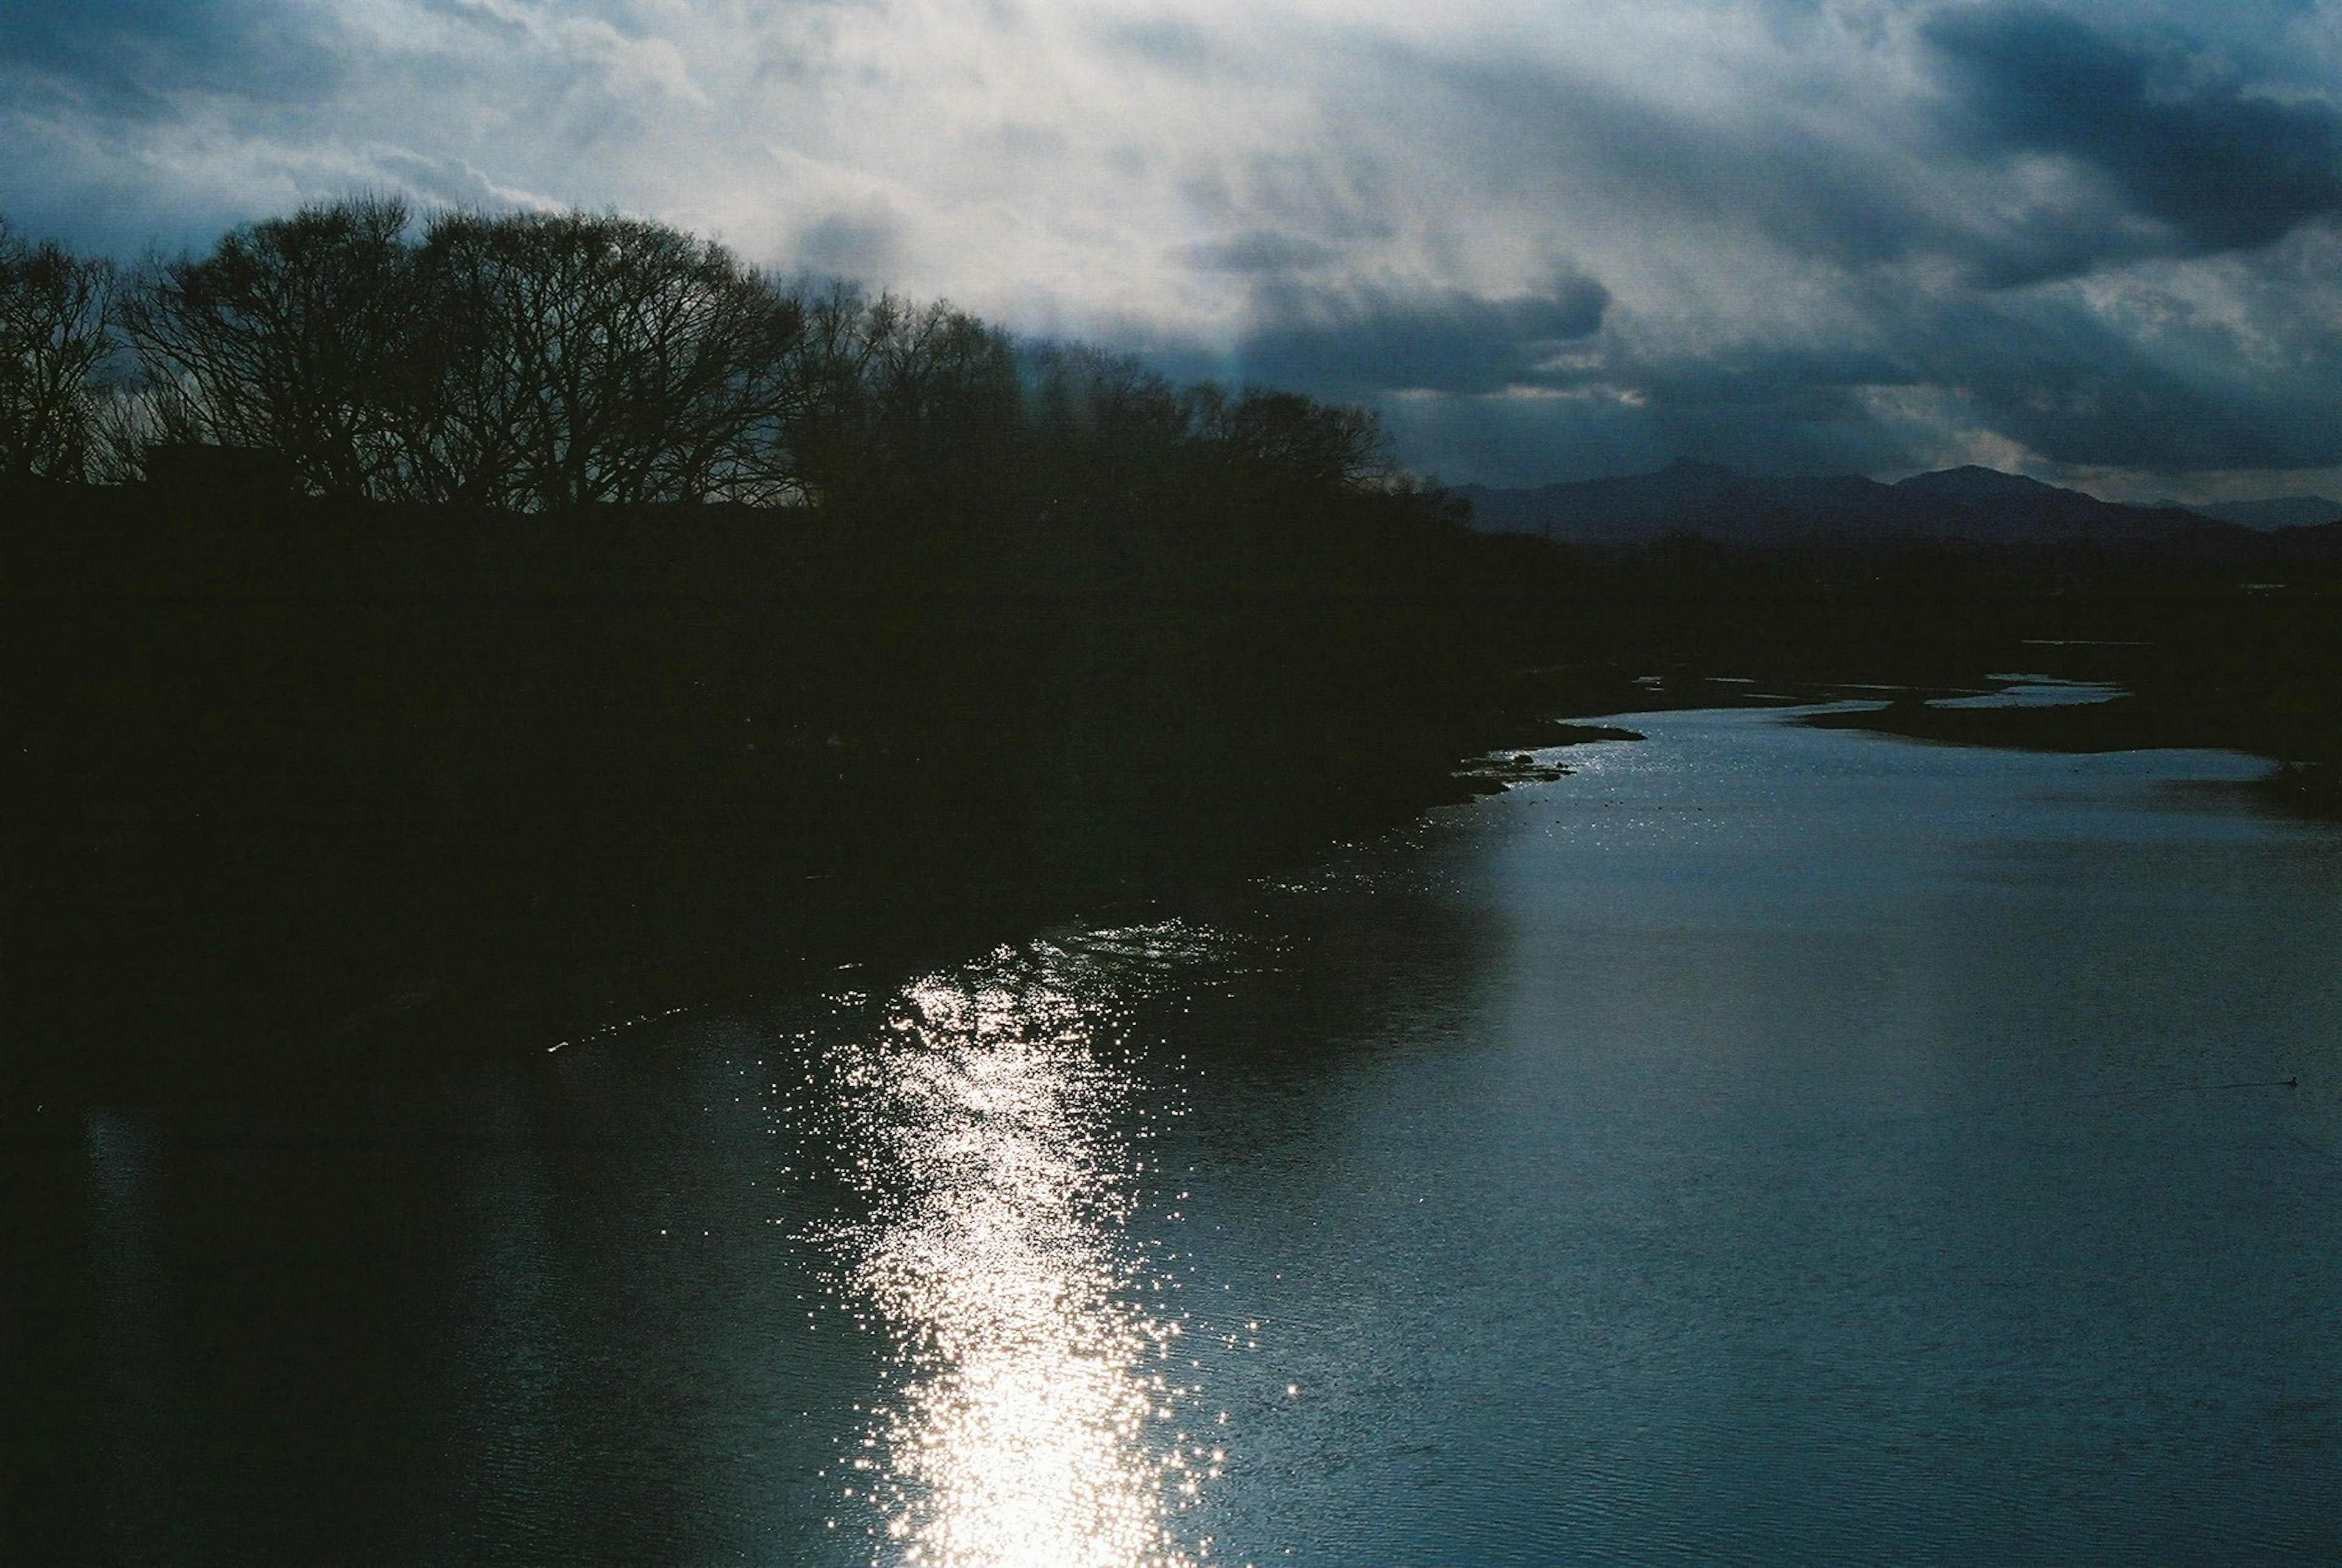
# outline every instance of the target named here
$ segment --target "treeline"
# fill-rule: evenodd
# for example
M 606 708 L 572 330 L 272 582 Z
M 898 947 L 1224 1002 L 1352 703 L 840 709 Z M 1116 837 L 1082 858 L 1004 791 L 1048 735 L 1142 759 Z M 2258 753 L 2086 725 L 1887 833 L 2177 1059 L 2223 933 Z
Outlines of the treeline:
M 77 1061 L 208 1072 L 241 1054 L 275 1073 L 335 1020 L 396 994 L 504 998 L 564 974 L 598 1005 L 768 978 L 788 955 L 854 961 L 925 941 L 990 940 L 1072 910 L 1201 884 L 1404 818 L 1446 791 L 1456 758 L 1497 741 L 1503 684 L 1554 604 L 1541 543 L 1477 537 L 1396 466 L 1372 414 L 1266 389 L 1177 385 L 1112 354 L 1023 342 L 953 307 L 774 276 L 671 227 L 603 214 L 427 215 L 365 198 L 236 228 L 205 252 L 121 267 L 15 238 L 0 246 L 0 1016 L 49 1044 L 18 1054 L 35 1082 Z
M 1535 715 L 1623 711 L 1647 701 L 1651 674 L 1935 683 L 2067 649 L 2155 643 L 2154 669 L 2114 669 L 2181 717 L 2245 714 L 2235 740 L 2335 776 L 2333 602 L 2205 582 L 2102 581 L 2097 565 L 2021 582 L 1983 558 L 1753 558 L 1689 546 L 1606 559 L 1458 527 L 1438 493 L 1401 474 L 1372 415 L 1271 390 L 1176 386 L 1126 358 L 1021 342 L 951 307 L 775 278 L 676 230 L 607 215 L 436 215 L 358 199 L 235 229 L 207 252 L 119 269 L 47 244 L 0 242 L 0 1016 L 35 1044 L 0 1062 L 0 1106 L 62 1073 L 215 1068 L 239 1052 L 275 1073 L 370 1000 L 435 992 L 457 1010 L 566 972 L 594 1009 L 762 982 L 785 954 L 846 962 L 920 941 L 988 940 L 1070 911 L 1201 887 L 1406 818 L 1457 784 L 1458 757 L 1535 741 Z
M 0 231 L 0 474 L 81 484 L 175 478 L 190 449 L 224 449 L 253 477 L 315 497 L 557 514 L 596 506 L 720 502 L 854 507 L 906 503 L 1052 508 L 1227 485 L 1286 494 L 1406 488 L 1373 414 L 1261 388 L 1176 387 L 1130 360 L 1086 349 L 1028 345 L 952 306 L 773 276 L 716 244 L 644 219 L 582 213 L 416 214 L 398 200 L 354 197 L 235 229 L 208 251 L 125 268 Z

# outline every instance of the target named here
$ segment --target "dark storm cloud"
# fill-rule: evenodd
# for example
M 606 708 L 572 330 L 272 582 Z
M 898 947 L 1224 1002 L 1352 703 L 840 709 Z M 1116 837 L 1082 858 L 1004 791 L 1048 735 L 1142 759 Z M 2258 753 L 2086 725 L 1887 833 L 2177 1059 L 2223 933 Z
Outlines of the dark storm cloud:
M 1669 224 L 1690 244 L 1743 255 L 1753 243 L 1772 246 L 1797 265 L 1850 274 L 1942 264 L 1988 287 L 2077 275 L 2113 252 L 2141 248 L 2122 232 L 2124 213 L 2108 203 L 2037 206 L 2010 216 L 1979 203 L 1946 197 L 1943 165 L 1963 163 L 1916 114 L 1891 124 L 1865 124 L 1858 109 L 1813 108 L 1775 117 L 1719 120 L 1717 112 L 1639 97 L 1625 85 L 1583 77 L 1566 65 L 1473 62 L 1428 64 L 1420 74 L 1437 83 L 1455 122 L 1481 128 L 1468 166 L 1477 177 L 1531 195 L 1542 185 L 1633 208 L 1608 221 Z
M 1340 254 L 1335 247 L 1309 238 L 1273 229 L 1253 229 L 1225 240 L 1183 247 L 1178 255 L 1186 264 L 1202 271 L 1277 275 L 1316 269 L 1334 261 Z
M 1685 455 L 1759 474 L 1880 473 L 1947 464 L 1972 455 L 1945 445 L 1945 424 L 2015 447 L 2054 469 L 2128 470 L 2168 474 L 2200 470 L 2296 470 L 2342 466 L 2342 423 L 2330 418 L 2342 381 L 2325 365 L 2250 375 L 2224 365 L 2162 359 L 2073 300 L 1948 299 L 1911 312 L 1891 347 L 1858 353 L 1742 345 L 1708 352 L 1643 348 L 1602 333 L 1556 365 L 1509 349 L 1501 335 L 1465 347 L 1426 337 L 1417 394 L 1381 369 L 1394 355 L 1344 361 L 1339 334 L 1295 354 L 1273 334 L 1238 366 L 1256 378 L 1370 403 L 1385 413 L 1414 461 L 1451 475 L 1529 485 L 1559 477 L 1644 471 Z M 1922 401 L 1927 423 L 1897 412 L 1903 396 Z
M 228 225 L 357 190 L 402 195 L 425 205 L 538 205 L 561 198 L 603 205 L 614 166 L 649 146 L 664 115 L 671 125 L 684 61 L 659 27 L 693 13 L 682 3 L 657 13 L 626 0 L 378 0 L 324 6 L 312 0 L 90 0 L 87 5 L 0 0 L 0 135 L 21 156 L 0 171 L 0 205 L 15 219 L 119 255 L 205 242 Z M 670 189 L 695 168 L 688 159 L 668 168 Z
M 1386 418 L 1425 464 L 1448 476 L 1523 485 L 1571 477 L 1648 472 L 1683 456 L 1760 474 L 1873 473 L 1922 466 L 1907 439 L 1865 404 L 1867 377 L 1895 374 L 1894 367 L 1846 363 L 1828 354 L 1754 350 L 1705 358 L 1640 358 L 1629 347 L 1616 346 L 1566 385 L 1476 396 L 1401 398 L 1382 404 Z
M 171 95 L 185 92 L 285 92 L 316 86 L 331 62 L 303 46 L 278 5 L 259 0 L 0 0 L 0 64 L 79 97 L 108 105 L 118 112 L 139 115 L 168 112 Z
M 1396 400 L 1383 405 L 1395 425 L 1437 455 L 1430 461 L 1442 469 L 1502 475 L 1501 483 L 1533 484 L 1562 459 L 1576 472 L 1618 474 L 1655 468 L 1679 456 L 1764 474 L 1871 472 L 1911 465 L 1909 447 L 1864 402 L 1863 388 L 1908 378 L 1913 367 L 1896 356 L 1828 349 L 1741 347 L 1708 355 L 1650 354 L 1614 340 L 1539 377 L 1541 385 L 1492 396 Z
M 2333 371 L 2316 366 L 2246 374 L 2237 366 L 2163 359 L 2070 297 L 1948 302 L 1912 321 L 1910 355 L 1914 366 L 1970 404 L 1981 423 L 2054 463 L 2079 466 L 2159 469 L 2317 467 L 2342 461 L 2342 434 L 2327 420 L 2301 418 L 2305 408 L 2332 405 Z
M 2075 159 L 2100 174 L 2133 210 L 2167 229 L 2176 248 L 2200 253 L 2268 245 L 2305 222 L 2342 211 L 2342 116 L 2323 104 L 2281 102 L 2254 95 L 2229 72 L 2177 55 L 2160 55 L 2117 42 L 2066 15 L 2032 5 L 1939 14 L 1922 31 L 1956 96 L 1957 135 L 1967 146 L 1987 152 L 2046 154 Z
M 2331 357 L 2310 353 L 2281 366 L 2241 364 L 2216 340 L 2196 354 L 2140 341 L 2067 290 L 2029 293 L 1965 292 L 1907 303 L 1867 349 L 1647 346 L 1607 331 L 1531 386 L 1503 394 L 1378 399 L 1409 448 L 1429 467 L 1502 484 L 1536 484 L 1557 476 L 1642 472 L 1684 455 L 1758 474 L 1885 473 L 1942 465 L 1959 457 L 1940 444 L 1947 423 L 2019 449 L 2047 469 L 2177 474 L 2192 471 L 2327 469 L 2342 464 L 2342 423 L 2330 418 L 2342 382 Z M 2304 320 L 2292 332 L 2306 339 L 2325 329 Z
M 1802 116 L 1729 120 L 1637 95 L 1630 84 L 1605 80 L 1566 65 L 1426 59 L 1408 71 L 1438 85 L 1441 113 L 1475 143 L 1465 168 L 1474 179 L 1522 192 L 1592 190 L 1657 215 L 1693 215 L 1704 225 L 1770 237 L 1834 265 L 1860 266 L 1895 260 L 1953 233 L 1873 135 L 1849 135 L 1834 119 Z
M 1591 278 L 1566 275 L 1545 292 L 1506 299 L 1486 299 L 1456 290 L 1403 295 L 1375 289 L 1332 295 L 1280 285 L 1265 290 L 1264 321 L 1242 337 L 1237 355 L 1246 375 L 1257 380 L 1352 396 L 1393 388 L 1476 393 L 1535 380 L 1540 364 L 1557 349 L 1597 331 L 1609 299 L 1608 291 Z
M 2342 115 L 2323 102 L 2279 100 L 2201 53 L 2132 47 L 2058 12 L 2027 6 L 1938 11 L 1917 28 L 1927 63 L 1947 99 L 1935 115 L 1916 103 L 1817 104 L 1786 87 L 1764 115 L 1652 96 L 1567 63 L 1446 58 L 1426 51 L 1395 70 L 1436 85 L 1455 124 L 1479 129 L 1466 168 L 1478 179 L 1532 188 L 1541 181 L 1632 195 L 1646 209 L 1766 238 L 1819 264 L 1852 269 L 1945 261 L 1984 287 L 2019 286 L 2077 275 L 2107 262 L 2259 247 L 2313 220 L 2342 213 Z M 2020 154 L 2067 160 L 2088 178 L 2030 198 L 2017 189 L 2007 160 Z M 1980 190 L 1945 185 L 1965 171 Z
M 1306 6 L 1213 0 L 0 0 L 0 207 L 22 226 L 129 255 L 356 188 L 473 205 L 612 205 L 723 236 L 759 263 L 949 296 L 1015 327 L 1149 348 L 1166 369 L 1267 381 L 1381 407 L 1410 458 L 1462 477 L 1531 482 L 1656 466 L 1681 454 L 1768 472 L 1897 469 L 1972 460 L 2128 472 L 2341 464 L 2342 201 L 2342 0 L 1486 0 L 1436 15 L 1401 0 Z
M 1960 459 L 1960 443 L 2057 467 L 2151 471 L 2324 467 L 2342 462 L 2342 424 L 2317 415 L 2342 399 L 2342 369 L 2329 278 L 2295 277 L 2290 320 L 2245 322 L 2228 296 L 2252 290 L 2268 248 L 2342 212 L 2342 114 L 2297 92 L 2285 97 L 2202 46 L 2140 47 L 2039 6 L 1940 10 L 1917 26 L 1916 75 L 1943 91 L 1831 103 L 1809 84 L 1788 83 L 1750 105 L 1687 93 L 1648 94 L 1564 59 L 1422 57 L 1396 71 L 1434 85 L 1426 118 L 1469 127 L 1457 175 L 1525 200 L 1549 187 L 1556 206 L 1609 207 L 1606 228 L 1637 223 L 1660 235 L 1665 265 L 1742 285 L 1737 306 L 1709 305 L 1704 330 L 1671 322 L 1645 289 L 1576 325 L 1568 355 L 1546 354 L 1488 301 L 1445 294 L 1396 303 L 1369 290 L 1337 310 L 1306 290 L 1238 345 L 1250 373 L 1377 404 L 1426 463 L 1524 482 L 1689 455 L 1757 472 L 1886 471 Z M 2196 281 L 2137 269 L 2224 255 L 2237 266 Z
M 900 261 L 901 225 L 894 215 L 880 209 L 862 212 L 832 214 L 808 225 L 797 236 L 794 249 L 800 265 L 812 273 L 852 280 L 882 280 L 889 276 Z

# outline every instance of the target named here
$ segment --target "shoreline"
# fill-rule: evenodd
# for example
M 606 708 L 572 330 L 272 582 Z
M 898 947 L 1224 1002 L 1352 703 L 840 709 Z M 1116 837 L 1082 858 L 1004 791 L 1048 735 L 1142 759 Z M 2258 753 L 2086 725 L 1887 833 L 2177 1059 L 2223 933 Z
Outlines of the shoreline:
M 1886 707 L 1817 722 L 1951 743 L 2058 749 L 2210 744 L 2277 759 L 2269 798 L 2333 815 L 2330 596 L 2119 579 L 2071 594 L 2021 577 L 1941 585 L 1773 562 L 1727 573 L 1706 557 L 1592 560 L 1377 507 L 1064 524 L 712 513 L 472 517 L 293 500 L 233 513 L 175 510 L 168 494 L 34 490 L 0 530 L 0 934 L 15 961 L 0 983 L 0 1110 L 55 1094 L 264 1093 L 535 1042 L 852 963 L 902 966 L 1084 913 L 1158 909 L 1552 769 L 1534 757 L 1606 714 L 1871 696 Z M 1939 710 L 1922 702 L 2034 664 L 2142 694 L 2093 708 Z
M 2127 692 L 2101 701 L 2033 706 L 1950 708 L 1932 705 L 1922 694 L 1901 694 L 1874 709 L 1812 714 L 1798 722 L 1815 728 L 1855 730 L 1932 744 L 2077 754 L 2144 750 L 2218 750 L 2253 756 L 2269 764 L 2268 774 L 2247 786 L 2272 804 L 2313 818 L 2342 819 L 2342 782 L 2328 764 L 2275 756 L 2233 722 L 2212 721 L 2146 694 Z
M 658 948 L 638 948 L 619 963 L 489 947 L 474 953 L 476 964 L 426 964 L 365 988 L 280 972 L 275 1003 L 227 1027 L 277 1035 L 273 1044 L 225 1056 L 142 1048 L 121 1025 L 75 1071 L 20 1081 L 0 1110 L 0 1123 L 30 1128 L 27 1104 L 85 1104 L 356 1092 L 487 1054 L 533 1052 L 647 1015 L 733 1004 L 819 985 L 846 971 L 879 984 L 1063 921 L 1155 918 L 1170 904 L 1224 897 L 1247 881 L 1307 864 L 1345 839 L 1392 830 L 1429 812 L 1568 771 L 1529 754 L 1578 744 L 1643 738 L 1636 731 L 1597 721 L 1636 711 L 1787 706 L 1879 694 L 1858 684 L 1696 677 L 1663 687 L 1611 679 L 1586 682 L 1537 713 L 1485 714 L 1441 769 L 1392 769 L 1364 793 L 1376 806 L 1286 825 L 1272 844 L 1210 843 L 1175 876 L 1136 870 L 1054 875 L 1005 890 L 1016 865 L 969 845 L 965 875 L 1000 891 L 949 908 L 934 903 L 935 879 L 918 865 L 866 866 L 848 889 L 815 886 L 812 895 L 727 926 L 721 912 Z M 1925 701 L 1973 688 L 1897 694 L 1872 710 L 1810 714 L 1797 722 L 1940 744 L 2064 753 L 2202 746 L 2248 752 L 2227 736 L 2207 736 L 2136 695 L 2062 706 L 1944 709 Z M 2252 787 L 2282 806 L 2332 816 L 2332 793 L 2301 804 L 2278 763 Z M 184 1019 L 145 1018 L 156 1035 L 202 1014 L 217 998 L 192 999 Z M 269 974 L 217 975 L 234 990 L 266 990 Z M 60 1044 L 73 1022 L 48 1019 Z

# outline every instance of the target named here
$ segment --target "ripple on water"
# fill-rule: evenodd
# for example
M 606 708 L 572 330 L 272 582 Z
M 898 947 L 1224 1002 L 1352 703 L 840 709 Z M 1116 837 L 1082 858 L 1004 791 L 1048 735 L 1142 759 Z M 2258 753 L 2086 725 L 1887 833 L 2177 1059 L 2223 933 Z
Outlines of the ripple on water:
M 809 1229 L 805 1238 L 831 1261 L 833 1289 L 876 1315 L 899 1373 L 891 1403 L 871 1412 L 838 1473 L 839 1525 L 869 1531 L 877 1560 L 953 1568 L 1180 1568 L 1209 1561 L 1209 1543 L 1188 1518 L 1225 1457 L 1181 1346 L 1190 1318 L 1157 1303 L 1178 1287 L 1166 1253 L 1149 1254 L 1131 1239 L 1130 1220 L 1143 1203 L 1177 1201 L 1146 1174 L 1145 1107 L 1124 1056 L 1128 1004 L 1204 958 L 1213 939 L 1176 923 L 1005 947 L 978 964 L 919 978 L 857 1016 L 859 1026 L 806 1053 L 828 1064 L 775 1107 L 860 1200 L 856 1215 Z

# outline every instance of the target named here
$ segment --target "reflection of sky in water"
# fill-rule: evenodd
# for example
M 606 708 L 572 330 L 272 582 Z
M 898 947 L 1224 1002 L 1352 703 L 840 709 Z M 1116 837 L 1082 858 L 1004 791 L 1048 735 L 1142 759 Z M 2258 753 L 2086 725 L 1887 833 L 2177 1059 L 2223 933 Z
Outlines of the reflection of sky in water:
M 1739 709 L 1621 716 L 1650 739 L 1546 752 L 1572 773 L 1449 810 L 1216 908 L 1212 934 L 1176 925 L 1036 941 L 870 997 L 845 991 L 734 1016 L 637 1024 L 347 1100 L 229 1109 L 103 1111 L 10 1167 L 12 1237 L 32 1266 L 0 1271 L 19 1359 L 0 1383 L 20 1479 L 0 1513 L 0 1561 L 769 1563 L 793 1565 L 1648 1563 L 2333 1563 L 2341 1477 L 2342 836 L 2241 807 L 2264 763 L 2217 753 L 2030 754 L 1911 744 Z
M 1145 1167 L 1146 1137 L 1109 1001 L 1203 952 L 1193 934 L 1166 926 L 1028 946 L 906 985 L 836 1055 L 836 1096 L 814 1133 L 844 1153 L 838 1176 L 863 1202 L 859 1215 L 816 1231 L 843 1294 L 876 1315 L 904 1372 L 892 1408 L 874 1411 L 838 1473 L 841 1529 L 866 1520 L 879 1561 L 976 1568 L 1176 1565 L 1206 1561 L 1211 1543 L 1183 1526 L 1223 1459 L 1220 1424 L 1199 1404 L 1166 1259 L 1136 1256 L 1127 1221 L 1153 1187 Z

